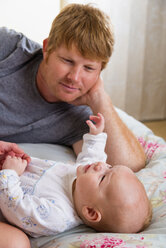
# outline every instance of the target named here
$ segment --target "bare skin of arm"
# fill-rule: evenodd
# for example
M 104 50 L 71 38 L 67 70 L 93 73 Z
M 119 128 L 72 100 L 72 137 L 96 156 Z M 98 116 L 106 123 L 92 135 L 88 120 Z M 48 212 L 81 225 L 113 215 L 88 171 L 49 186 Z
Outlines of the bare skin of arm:
M 132 169 L 135 173 L 145 166 L 145 155 L 143 150 L 140 144 L 134 135 L 122 121 L 115 110 L 110 98 L 108 94 L 104 91 L 103 81 L 99 78 L 97 82 L 93 88 L 85 95 L 75 101 L 74 100 L 74 104 L 78 105 L 82 103 L 88 105 L 92 110 L 94 115 L 97 115 L 97 113 L 101 113 L 104 117 L 105 121 L 105 131 L 108 136 L 106 147 L 106 152 L 108 157 L 107 162 L 113 166 L 116 165 L 125 165 Z M 80 151 L 82 146 L 82 141 L 77 141 L 73 146 L 75 152 L 77 155 Z
M 30 243 L 28 238 L 25 233 L 24 233 L 20 230 L 15 227 L 5 223 L 0 222 L 0 248 L 30 248 Z

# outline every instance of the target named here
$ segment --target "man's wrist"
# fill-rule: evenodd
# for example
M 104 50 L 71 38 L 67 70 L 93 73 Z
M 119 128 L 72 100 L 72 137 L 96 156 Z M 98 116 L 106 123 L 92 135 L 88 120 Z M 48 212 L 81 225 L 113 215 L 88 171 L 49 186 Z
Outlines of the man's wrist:
M 96 114 L 99 112 L 103 113 L 104 110 L 110 108 L 111 105 L 112 107 L 112 103 L 109 95 L 104 91 L 104 92 L 96 94 L 91 100 L 91 104 L 89 104 L 90 108 L 91 108 L 93 113 Z

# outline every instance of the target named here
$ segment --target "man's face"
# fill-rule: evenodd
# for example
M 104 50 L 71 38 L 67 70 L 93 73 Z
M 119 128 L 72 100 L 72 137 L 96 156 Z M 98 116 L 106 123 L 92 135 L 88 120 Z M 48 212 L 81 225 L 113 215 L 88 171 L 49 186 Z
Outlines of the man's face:
M 44 58 L 41 69 L 38 73 L 37 82 L 39 90 L 46 100 L 52 102 L 61 101 L 70 102 L 85 94 L 86 92 L 94 86 L 99 77 L 101 70 L 101 62 L 87 59 L 82 56 L 78 51 L 74 45 L 69 50 L 64 46 L 62 45 L 50 54 L 48 58 L 48 61 L 46 60 L 47 54 L 46 52 L 43 52 Z

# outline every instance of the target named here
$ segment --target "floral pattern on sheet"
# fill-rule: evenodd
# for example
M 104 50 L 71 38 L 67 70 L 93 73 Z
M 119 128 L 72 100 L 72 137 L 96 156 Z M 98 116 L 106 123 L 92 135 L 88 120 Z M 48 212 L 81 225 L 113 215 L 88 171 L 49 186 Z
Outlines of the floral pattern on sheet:
M 145 152 L 147 160 L 146 163 L 150 162 L 151 159 L 155 152 L 159 153 L 163 151 L 161 150 L 166 150 L 166 144 L 161 144 L 154 140 L 151 141 L 150 139 L 150 141 L 145 139 L 144 137 L 139 137 L 138 140 L 142 146 Z
M 57 241 L 56 239 L 52 240 L 45 244 L 42 248 L 165 248 L 166 239 L 166 235 L 146 234 L 107 234 L 97 233 L 99 234 L 94 234 L 90 233 L 92 234 L 79 234 L 72 235 L 72 237 L 67 236 L 66 239 L 59 240 Z
M 135 244 L 138 243 L 138 240 L 133 240 L 135 239 L 131 238 L 131 245 L 129 244 L 130 242 L 128 239 L 127 243 L 124 238 L 120 238 L 112 236 L 111 237 L 105 236 L 101 236 L 103 237 L 97 237 L 91 240 L 87 239 L 87 240 L 85 239 L 82 243 L 81 241 L 78 247 L 83 248 L 108 248 L 106 247 L 115 248 L 117 247 L 122 248 L 126 248 L 133 247 L 134 242 Z M 143 248 L 148 247 L 143 244 L 144 245 L 136 245 L 137 248 Z M 144 238 L 142 237 L 141 237 L 142 241 L 141 239 L 141 243 Z
M 166 206 L 166 190 L 160 190 L 158 196 L 152 198 L 151 201 L 153 208 L 156 208 L 162 206 L 164 203 Z

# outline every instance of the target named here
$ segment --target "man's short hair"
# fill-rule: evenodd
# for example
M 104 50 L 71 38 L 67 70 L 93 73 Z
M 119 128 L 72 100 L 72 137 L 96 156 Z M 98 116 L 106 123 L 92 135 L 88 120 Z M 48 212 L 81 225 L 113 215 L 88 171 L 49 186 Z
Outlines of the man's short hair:
M 61 11 L 54 20 L 49 34 L 48 40 L 47 51 L 48 55 L 62 45 L 65 45 L 68 49 L 74 44 L 82 56 L 93 60 L 102 61 L 102 69 L 106 66 L 113 51 L 114 41 L 114 37 L 112 28 L 109 17 L 105 13 L 98 9 L 88 4 L 87 5 L 79 4 L 69 4 L 61 10 Z

